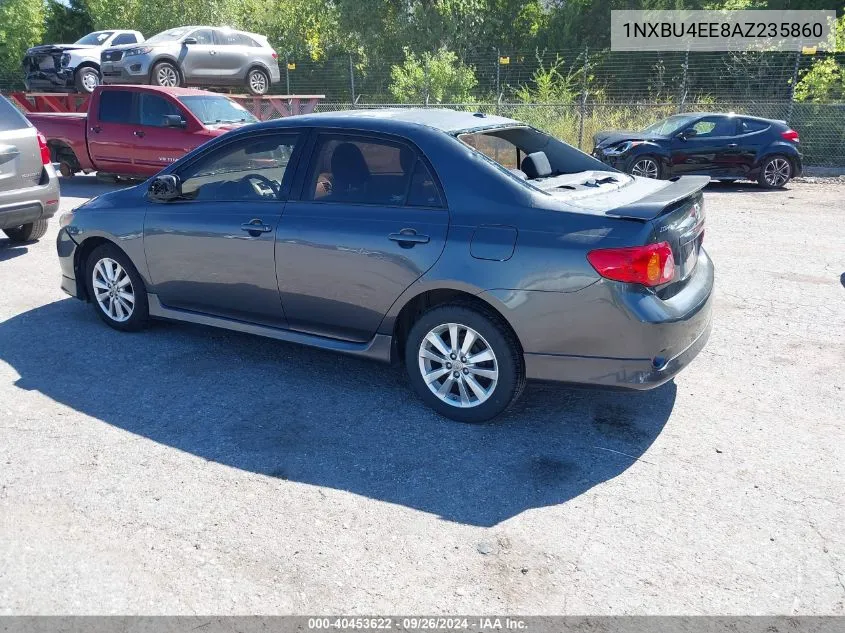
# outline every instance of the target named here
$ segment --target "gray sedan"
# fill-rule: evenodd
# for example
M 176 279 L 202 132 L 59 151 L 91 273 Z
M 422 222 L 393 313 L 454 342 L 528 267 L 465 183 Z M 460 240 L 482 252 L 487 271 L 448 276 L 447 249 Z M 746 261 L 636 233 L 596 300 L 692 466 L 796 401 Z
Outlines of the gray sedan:
M 226 328 L 390 362 L 403 362 L 416 394 L 442 415 L 465 422 L 482 422 L 499 414 L 519 397 L 527 378 L 646 390 L 668 381 L 700 351 L 710 334 L 713 266 L 704 248 L 703 177 L 661 181 L 628 176 L 525 124 L 505 118 L 444 110 L 387 110 L 298 116 L 244 127 L 205 144 L 142 185 L 99 197 L 62 218 L 58 242 L 64 291 L 88 302 L 107 325 L 122 331 L 140 330 L 151 316 Z
M 186 26 L 168 30 L 154 36 L 139 45 L 110 47 L 101 53 L 101 73 L 104 84 L 147 83 L 166 87 L 189 86 L 221 87 L 243 86 L 253 95 L 265 95 L 272 85 L 280 80 L 278 55 L 263 35 L 229 29 L 204 26 Z
M 60 199 L 58 181 L 46 140 L 10 102 L 0 95 L 0 227 L 12 242 L 25 242 L 38 239 L 46 233 L 49 219 L 57 212 Z

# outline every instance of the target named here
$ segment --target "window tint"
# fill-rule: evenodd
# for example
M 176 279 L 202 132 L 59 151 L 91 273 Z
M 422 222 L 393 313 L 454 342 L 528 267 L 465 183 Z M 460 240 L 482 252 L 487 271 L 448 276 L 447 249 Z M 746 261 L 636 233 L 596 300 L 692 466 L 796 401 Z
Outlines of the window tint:
M 152 94 L 140 93 L 138 97 L 139 101 L 139 116 L 140 124 L 147 126 L 165 127 L 164 116 L 173 114 L 182 115 L 181 111 L 174 105 L 162 97 Z
M 475 134 L 466 134 L 459 136 L 460 140 L 482 153 L 507 169 L 519 169 L 520 165 L 520 161 L 519 150 L 513 143 L 492 134 L 477 133 Z
M 333 202 L 387 205 L 403 205 L 406 199 L 411 174 L 415 167 L 415 152 L 406 146 L 384 140 L 359 137 L 340 137 L 322 136 L 318 143 L 315 160 L 312 164 L 305 199 Z
M 200 29 L 190 34 L 190 36 L 196 39 L 198 45 L 210 45 L 214 43 L 213 38 L 212 31 L 208 29 Z
M 137 43 L 137 37 L 133 34 L 125 33 L 117 36 L 113 41 L 112 45 L 119 45 L 132 44 Z
M 736 134 L 736 119 L 729 117 L 706 117 L 701 119 L 692 126 L 697 131 L 697 137 L 711 137 L 732 136 Z
M 19 111 L 8 101 L 4 97 L 0 96 L 0 131 L 5 131 L 29 128 L 29 123 Z
M 233 31 L 221 31 L 216 31 L 217 43 L 223 45 L 252 46 L 257 46 L 257 44 L 250 38 L 244 34 Z
M 417 159 L 413 173 L 408 194 L 407 205 L 412 206 L 433 207 L 442 208 L 444 205 L 437 185 L 425 164 L 421 159 Z
M 122 123 L 129 124 L 133 122 L 133 92 L 122 90 L 105 90 L 101 92 L 99 106 L 99 118 L 101 122 Z
M 249 138 L 224 146 L 189 166 L 181 173 L 183 198 L 191 200 L 246 201 L 276 201 L 280 199 L 281 186 L 298 138 L 296 134 L 275 134 Z
M 740 133 L 743 134 L 762 131 L 768 129 L 770 125 L 766 122 L 753 120 L 743 119 L 740 124 Z

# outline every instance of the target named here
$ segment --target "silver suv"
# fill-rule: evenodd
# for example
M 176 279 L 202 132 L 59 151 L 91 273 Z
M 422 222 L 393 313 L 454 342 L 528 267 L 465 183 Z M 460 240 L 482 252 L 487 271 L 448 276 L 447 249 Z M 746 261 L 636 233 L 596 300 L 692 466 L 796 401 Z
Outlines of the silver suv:
M 280 80 L 278 57 L 265 36 L 230 29 L 205 26 L 187 26 L 167 30 L 152 37 L 140 45 L 111 47 L 101 53 L 101 73 L 104 84 L 150 84 L 168 87 L 185 86 L 227 87 L 244 85 L 252 95 L 265 95 L 272 84 Z
M 58 180 L 45 139 L 19 111 L 5 97 L 0 96 L 0 227 L 12 242 L 26 242 L 38 239 L 46 233 L 49 218 L 55 214 L 59 206 L 60 198 Z

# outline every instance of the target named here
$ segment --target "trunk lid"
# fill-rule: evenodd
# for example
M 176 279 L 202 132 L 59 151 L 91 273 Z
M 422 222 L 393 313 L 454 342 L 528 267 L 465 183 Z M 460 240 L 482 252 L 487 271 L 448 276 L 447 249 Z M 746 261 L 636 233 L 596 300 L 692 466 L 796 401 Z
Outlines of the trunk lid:
M 4 192 L 36 186 L 40 181 L 43 169 L 37 131 L 9 102 L 0 97 L 0 192 Z

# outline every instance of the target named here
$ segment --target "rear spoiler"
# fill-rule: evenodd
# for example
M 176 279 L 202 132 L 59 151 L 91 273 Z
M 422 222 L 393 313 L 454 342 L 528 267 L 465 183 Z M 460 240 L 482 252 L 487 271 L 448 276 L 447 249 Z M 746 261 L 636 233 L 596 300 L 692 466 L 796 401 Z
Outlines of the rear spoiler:
M 710 181 L 709 176 L 681 176 L 670 179 L 664 188 L 635 202 L 607 211 L 606 215 L 621 218 L 648 221 L 666 212 L 669 208 L 703 189 Z

